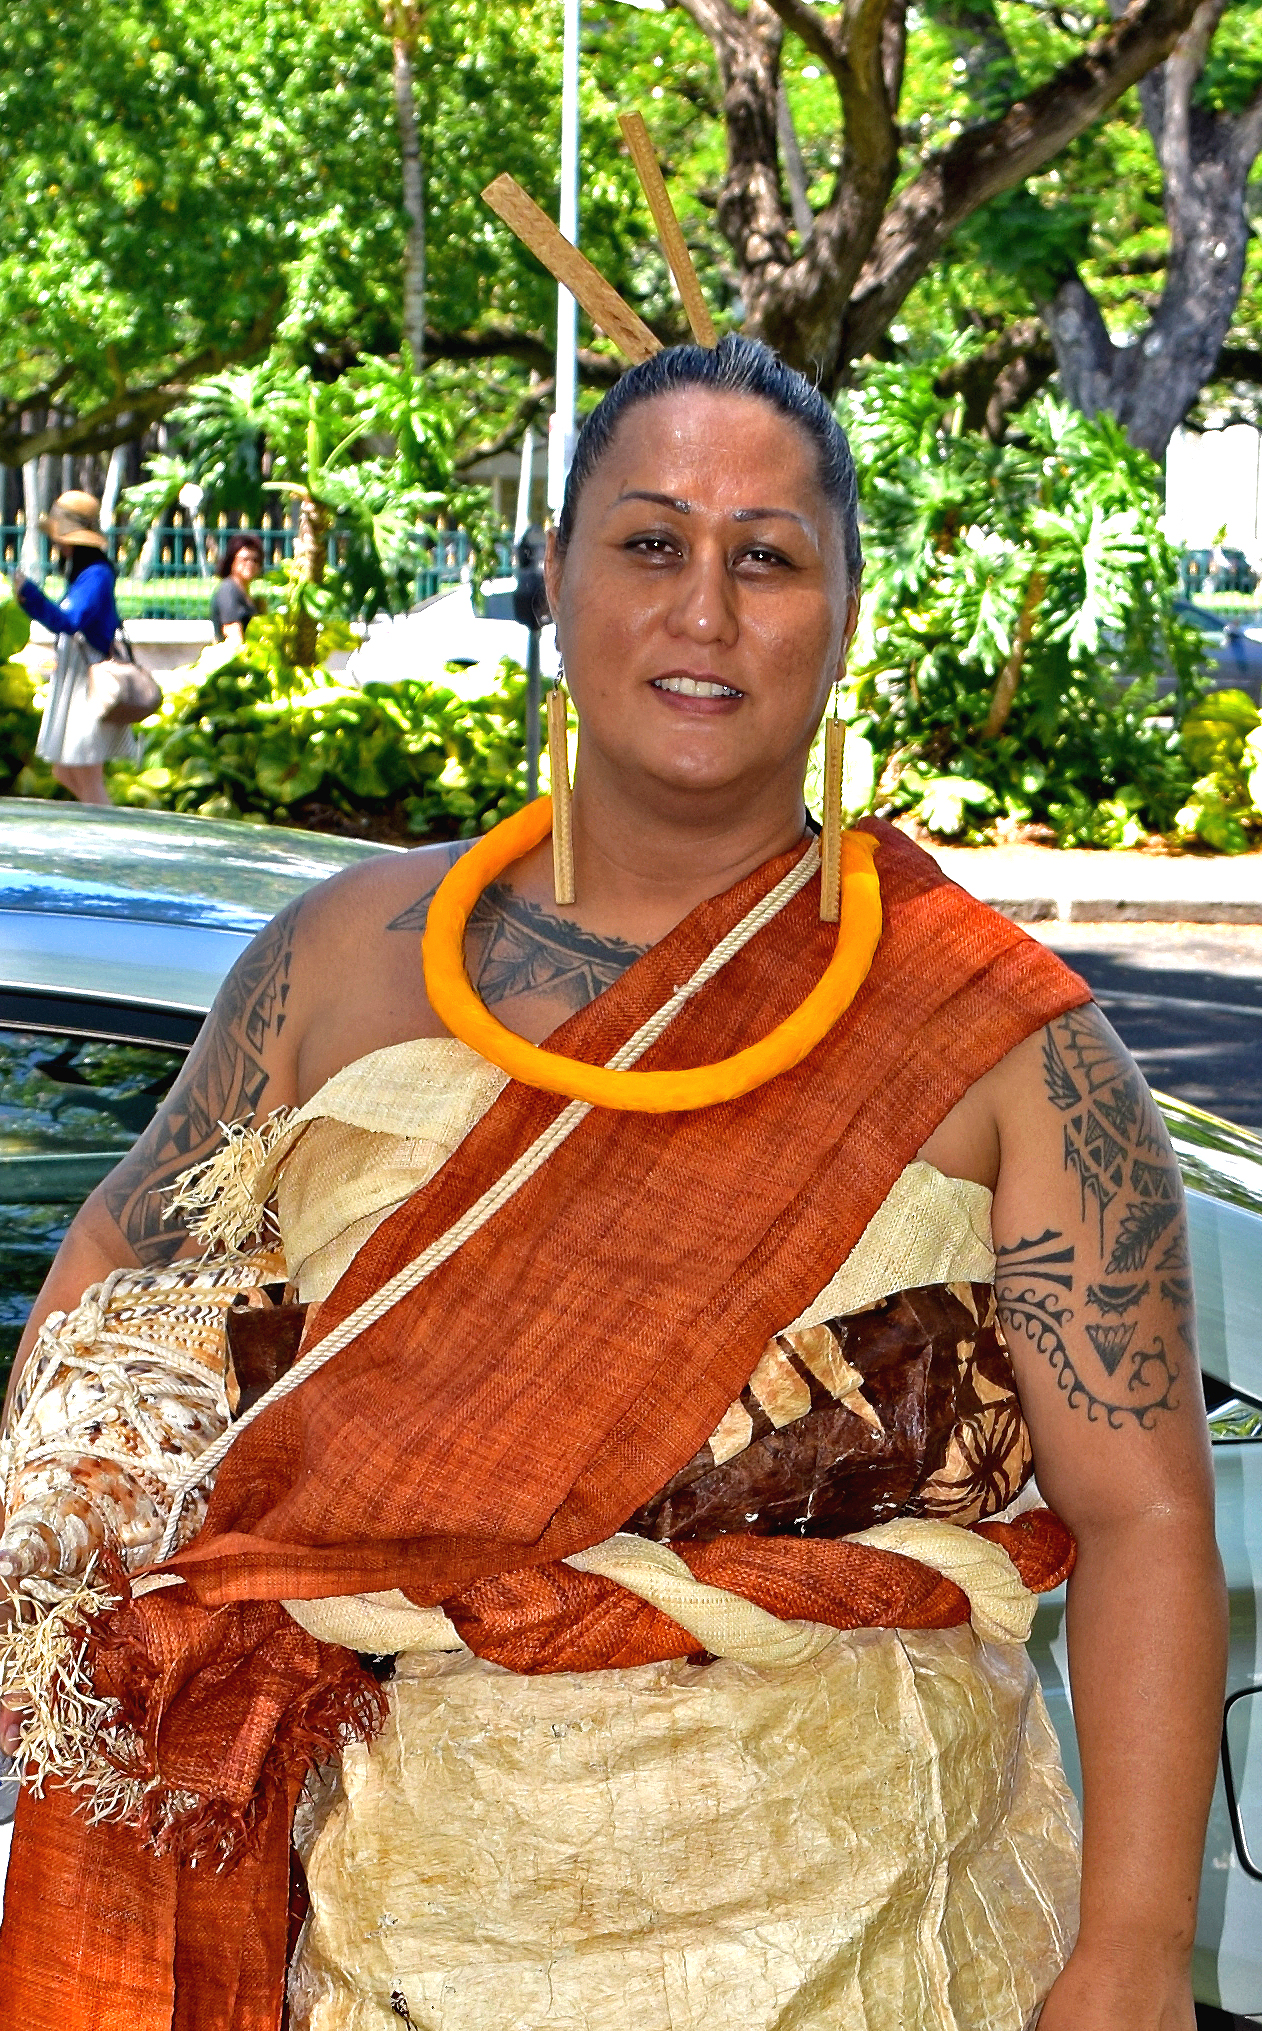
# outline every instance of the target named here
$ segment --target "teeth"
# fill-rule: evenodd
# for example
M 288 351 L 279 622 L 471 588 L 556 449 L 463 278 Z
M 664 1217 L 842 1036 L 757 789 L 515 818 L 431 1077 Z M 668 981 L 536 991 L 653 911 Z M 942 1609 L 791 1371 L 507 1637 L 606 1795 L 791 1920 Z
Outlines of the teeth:
M 669 692 L 701 697 L 736 697 L 742 695 L 738 690 L 716 682 L 694 680 L 687 677 L 670 677 L 653 681 L 656 688 Z

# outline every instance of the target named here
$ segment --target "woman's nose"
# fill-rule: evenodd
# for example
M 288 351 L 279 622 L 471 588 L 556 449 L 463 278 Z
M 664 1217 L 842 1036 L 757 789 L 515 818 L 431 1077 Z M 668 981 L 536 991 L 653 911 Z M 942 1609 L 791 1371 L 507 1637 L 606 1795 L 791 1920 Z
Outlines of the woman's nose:
M 738 635 L 738 622 L 732 586 L 724 555 L 699 548 L 692 553 L 675 588 L 676 593 L 668 623 L 671 633 L 699 642 L 732 645 Z

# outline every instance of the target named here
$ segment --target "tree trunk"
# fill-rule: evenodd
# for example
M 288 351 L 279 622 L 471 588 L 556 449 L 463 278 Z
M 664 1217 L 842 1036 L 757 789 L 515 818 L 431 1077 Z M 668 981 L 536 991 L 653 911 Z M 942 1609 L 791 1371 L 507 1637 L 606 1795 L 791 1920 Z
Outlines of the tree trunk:
M 43 508 L 40 495 L 40 461 L 32 458 L 22 466 L 24 517 L 24 532 L 20 557 L 21 568 L 31 576 L 42 576 L 41 566 L 42 560 L 38 520 Z
M 1025 653 L 1032 635 L 1037 613 L 1046 589 L 1046 575 L 1036 567 L 1032 573 L 1022 605 L 1009 656 L 997 679 L 986 719 L 979 731 L 979 738 L 992 741 L 1001 733 L 1010 715 L 1017 693 Z
M 101 528 L 106 531 L 112 529 L 116 517 L 117 505 L 127 454 L 126 445 L 117 445 L 111 451 L 101 498 Z
M 405 244 L 403 282 L 403 336 L 411 352 L 414 371 L 423 365 L 425 346 L 426 255 L 423 169 L 416 116 L 413 65 L 417 20 L 414 8 L 398 5 L 392 9 L 393 47 L 393 83 L 401 152 L 403 201 L 409 222 Z
M 1112 342 L 1097 304 L 1079 274 L 1071 272 L 1041 309 L 1055 349 L 1062 385 L 1071 402 L 1089 416 L 1105 411 L 1115 416 L 1135 443 L 1162 460 L 1172 434 L 1213 375 L 1239 298 L 1250 229 L 1244 202 L 1246 182 L 1262 144 L 1262 89 L 1241 114 L 1212 112 L 1193 104 L 1193 95 L 1226 1 L 1203 0 L 1169 60 L 1145 79 L 1140 90 L 1143 113 L 1162 168 L 1169 243 L 1164 291 L 1146 332 L 1123 347 Z
M 871 350 L 955 230 L 983 204 L 1040 170 L 1168 55 L 1193 16 L 1197 0 L 1135 0 L 1117 22 L 1044 83 L 1022 95 L 1015 64 L 1006 77 L 993 59 L 1002 35 L 991 0 L 954 0 L 950 28 L 981 49 L 977 67 L 995 109 L 943 147 L 929 147 L 909 178 L 905 154 L 916 145 L 897 128 L 905 45 L 905 0 L 854 0 L 826 12 L 808 0 L 750 0 L 742 12 L 729 0 L 678 0 L 714 46 L 723 90 L 729 162 L 717 205 L 717 221 L 737 260 L 750 329 L 834 392 L 852 362 Z M 834 187 L 805 244 L 793 254 L 778 145 L 777 108 L 781 40 L 788 27 L 829 73 L 837 90 L 841 130 Z
M 294 543 L 297 585 L 322 585 L 327 565 L 327 541 L 333 518 L 329 510 L 305 493 L 300 499 L 298 527 Z M 312 667 L 316 660 L 320 624 L 316 617 L 300 609 L 295 630 L 294 662 L 305 668 Z
M 808 187 L 804 161 L 784 83 L 781 78 L 777 96 L 777 132 L 788 185 L 793 222 L 801 245 L 805 246 L 813 233 L 814 219 L 808 199 Z

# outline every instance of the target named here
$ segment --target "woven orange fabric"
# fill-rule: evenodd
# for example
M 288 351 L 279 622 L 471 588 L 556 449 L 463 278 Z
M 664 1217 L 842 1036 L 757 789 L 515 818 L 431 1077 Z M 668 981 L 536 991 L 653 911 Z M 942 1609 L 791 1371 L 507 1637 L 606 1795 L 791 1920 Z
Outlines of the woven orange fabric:
M 221 1468 L 202 1535 L 174 1564 L 206 1604 L 246 1598 L 299 1598 L 399 1586 L 420 1602 L 438 1602 L 481 1576 L 560 1558 L 609 1535 L 705 1442 L 748 1377 L 769 1337 L 813 1300 L 933 1128 L 981 1074 L 1051 1017 L 1088 999 L 1088 989 L 1054 955 L 942 877 L 934 862 L 892 827 L 875 823 L 885 925 L 875 964 L 849 1011 L 803 1064 L 741 1100 L 697 1113 L 637 1118 L 595 1109 L 513 1200 L 448 1262 L 320 1373 L 244 1432 Z M 833 938 L 811 885 L 690 1004 L 645 1059 L 645 1065 L 707 1062 L 743 1045 L 796 1006 L 828 960 Z M 316 1342 L 466 1210 L 557 1115 L 559 1099 L 512 1083 L 430 1183 L 376 1231 L 319 1310 Z M 549 1041 L 567 1054 L 605 1060 L 793 863 L 784 855 L 696 912 Z
M 284 1947 L 269 1951 L 261 1991 L 246 1997 L 231 1970 L 263 1893 L 251 1873 L 287 1814 L 290 1704 L 323 1706 L 323 1730 L 362 1728 L 364 1693 L 345 1654 L 316 1645 L 271 1668 L 269 1642 L 290 1626 L 278 1601 L 401 1587 L 420 1602 L 438 1602 L 508 1570 L 543 1566 L 607 1537 L 694 1455 L 749 1377 L 767 1339 L 815 1298 L 927 1136 L 976 1078 L 1051 1017 L 1090 998 L 1086 987 L 1046 950 L 956 888 L 898 831 L 875 823 L 885 928 L 874 966 L 851 1008 L 806 1062 L 738 1102 L 682 1117 L 593 1113 L 502 1213 L 404 1302 L 242 1434 L 220 1470 L 203 1533 L 174 1563 L 197 1598 L 158 1592 L 127 1609 L 126 1639 L 138 1662 L 115 1672 L 156 1759 L 156 1800 L 183 1786 L 200 1794 L 202 1828 L 251 1827 L 247 1856 L 216 1882 L 212 1921 L 204 1918 L 207 1872 L 155 1862 L 154 1892 L 96 1926 L 100 1834 L 78 1821 L 81 1857 L 64 1822 L 55 1892 L 30 1851 L 41 1809 L 24 1810 L 0 1944 L 0 2007 L 15 2031 L 89 2031 L 106 2022 L 122 1964 L 140 1967 L 127 2019 L 132 2031 L 253 2031 L 280 2018 Z M 685 1011 L 643 1062 L 666 1067 L 713 1061 L 756 1039 L 800 1002 L 823 970 L 834 942 L 810 886 Z M 560 1101 L 511 1084 L 435 1178 L 374 1234 L 319 1312 L 323 1334 L 455 1220 L 556 1115 Z M 698 910 L 549 1042 L 602 1063 L 792 865 L 785 855 Z M 226 1970 L 171 2006 L 172 1972 L 196 1936 L 212 1964 L 220 1943 Z M 217 1645 L 245 1630 L 224 1608 L 250 1603 L 248 1640 L 226 1682 Z M 66 1934 L 59 1915 L 69 1901 L 83 1918 Z M 243 1807 L 240 1788 L 257 1765 L 255 1796 Z M 107 1669 L 97 1643 L 89 1667 Z
M 1012 1559 L 1027 1586 L 1036 1592 L 1050 1591 L 1068 1579 L 1076 1562 L 1077 1544 L 1067 1525 L 1050 1509 L 1039 1507 L 1026 1512 L 1009 1522 L 983 1521 L 973 1525 L 974 1533 L 1000 1545 Z
M 734 1533 L 703 1542 L 680 1542 L 672 1547 L 700 1581 L 741 1595 L 783 1619 L 813 1621 L 837 1628 L 945 1628 L 961 1625 L 969 1616 L 968 1598 L 954 1582 L 912 1558 L 843 1540 Z M 700 1655 L 700 1645 L 671 1618 L 607 1579 L 557 1563 L 512 1571 L 476 1584 L 443 1604 L 461 1636 L 478 1655 L 511 1670 L 528 1673 L 597 1669 Z M 976 1532 L 1003 1546 L 1031 1591 L 1044 1592 L 1061 1583 L 1073 1566 L 1074 1540 L 1066 1525 L 1049 1510 L 1037 1509 L 1012 1522 L 975 1525 Z

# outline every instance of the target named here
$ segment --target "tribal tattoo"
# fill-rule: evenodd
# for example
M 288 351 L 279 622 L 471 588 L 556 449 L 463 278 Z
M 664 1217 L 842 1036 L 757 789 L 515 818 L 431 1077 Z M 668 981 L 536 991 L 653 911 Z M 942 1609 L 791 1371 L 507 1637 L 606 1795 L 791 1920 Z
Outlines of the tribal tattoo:
M 466 961 L 471 980 L 488 1008 L 527 994 L 555 1002 L 566 1016 L 577 1013 L 615 982 L 647 949 L 616 938 L 603 938 L 520 897 L 506 884 L 495 882 L 485 891 L 471 914 L 466 937 Z M 434 893 L 447 869 L 443 868 L 415 902 L 386 926 L 391 931 L 423 932 Z M 448 867 L 467 849 L 463 843 L 449 849 Z
M 449 870 L 474 842 L 450 842 L 442 852 L 437 848 L 430 849 L 433 855 L 433 875 L 419 897 L 404 910 L 387 923 L 386 930 L 424 934 L 430 905 L 441 882 Z
M 1022 1336 L 1050 1363 L 1070 1407 L 1120 1430 L 1131 1420 L 1147 1431 L 1160 1411 L 1174 1410 L 1182 1359 L 1193 1352 L 1193 1305 L 1178 1170 L 1162 1121 L 1138 1073 L 1121 1057 L 1115 1037 L 1090 1005 L 1054 1020 L 1043 1036 L 1043 1074 L 1048 1099 L 1062 1119 L 1063 1168 L 1077 1183 L 1083 1232 L 1080 1241 L 1056 1229 L 997 1249 L 996 1291 L 1007 1332 Z M 1184 1353 L 1178 1357 L 1160 1333 L 1141 1329 L 1141 1310 L 1155 1288 L 1172 1312 Z M 1075 1265 L 1080 1246 L 1084 1261 L 1101 1265 L 1098 1280 L 1088 1281 L 1075 1308 Z M 1095 1361 L 1071 1353 L 1070 1326 L 1077 1318 Z
M 213 1152 L 222 1140 L 223 1125 L 252 1119 L 269 1078 L 262 1059 L 269 1042 L 280 1034 L 285 1024 L 296 923 L 302 904 L 300 898 L 283 910 L 249 947 L 231 971 L 173 1090 L 137 1143 L 105 1182 L 105 1206 L 141 1265 L 162 1265 L 176 1256 L 188 1236 L 179 1221 L 164 1222 L 164 1194 L 181 1172 Z
M 470 977 L 488 1007 L 525 995 L 546 998 L 558 1004 L 568 1016 L 578 1012 L 614 983 L 647 949 L 617 938 L 601 937 L 574 923 L 556 917 L 537 904 L 524 900 L 503 884 L 493 884 L 481 898 L 470 919 L 467 948 Z

